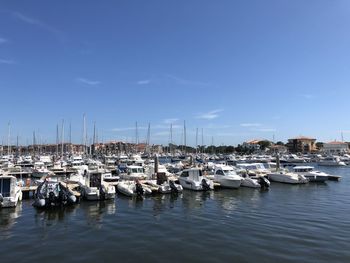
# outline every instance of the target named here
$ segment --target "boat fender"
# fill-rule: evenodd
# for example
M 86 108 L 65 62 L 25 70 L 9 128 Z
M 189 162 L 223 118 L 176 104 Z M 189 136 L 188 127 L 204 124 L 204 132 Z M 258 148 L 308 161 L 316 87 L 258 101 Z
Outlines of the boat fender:
M 202 186 L 203 190 L 210 190 L 210 186 L 206 180 L 204 179 L 202 179 Z

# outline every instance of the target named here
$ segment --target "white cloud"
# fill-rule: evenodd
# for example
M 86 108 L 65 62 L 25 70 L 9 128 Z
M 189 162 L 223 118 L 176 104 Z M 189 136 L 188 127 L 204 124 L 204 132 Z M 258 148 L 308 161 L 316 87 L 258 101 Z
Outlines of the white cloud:
M 76 81 L 83 84 L 87 85 L 94 86 L 101 84 L 101 82 L 99 81 L 90 80 L 85 78 L 77 78 Z
M 13 17 L 17 18 L 16 19 L 28 24 L 36 26 L 45 30 L 55 35 L 59 40 L 64 41 L 65 39 L 63 32 L 53 27 L 42 21 L 38 20 L 34 18 L 29 17 L 19 12 L 12 12 Z
M 262 125 L 259 123 L 241 123 L 240 126 L 243 127 L 259 127 Z
M 5 59 L 0 59 L 0 64 L 7 64 L 10 65 L 15 64 L 17 63 L 13 60 Z
M 148 80 L 141 80 L 136 82 L 138 83 L 136 84 L 141 85 L 146 85 L 150 83 L 152 81 Z
M 223 111 L 223 109 L 218 109 L 205 113 L 197 115 L 196 118 L 201 119 L 205 119 L 209 120 L 214 119 L 219 117 L 219 116 L 218 112 L 219 113 Z

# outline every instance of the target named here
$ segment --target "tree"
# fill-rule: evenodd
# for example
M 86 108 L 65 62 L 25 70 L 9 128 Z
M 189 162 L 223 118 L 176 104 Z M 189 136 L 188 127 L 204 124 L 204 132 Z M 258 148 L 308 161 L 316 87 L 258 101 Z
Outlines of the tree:
M 259 141 L 258 143 L 260 147 L 261 150 L 265 150 L 266 148 L 270 147 L 271 143 L 269 141 L 265 140 L 266 141 Z

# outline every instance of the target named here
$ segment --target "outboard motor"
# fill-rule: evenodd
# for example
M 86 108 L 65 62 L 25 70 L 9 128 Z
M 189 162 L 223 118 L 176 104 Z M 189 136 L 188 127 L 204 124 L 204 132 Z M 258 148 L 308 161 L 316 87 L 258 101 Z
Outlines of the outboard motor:
M 270 184 L 269 180 L 264 177 L 259 177 L 259 180 L 258 181 L 261 186 L 261 188 L 262 188 L 264 189 L 269 188 Z
M 51 206 L 55 206 L 56 202 L 56 198 L 54 193 L 52 192 L 50 192 L 49 195 L 48 199 L 49 199 L 48 205 Z
M 106 199 L 105 195 L 106 197 L 106 190 L 104 186 L 102 184 L 100 188 L 99 187 L 100 194 L 100 198 L 101 200 L 105 200 Z
M 171 189 L 171 192 L 174 193 L 178 193 L 178 190 L 174 182 L 175 181 L 169 180 L 169 185 Z
M 144 190 L 142 186 L 139 182 L 136 182 L 136 193 L 138 197 L 142 196 L 144 194 Z
M 210 190 L 210 186 L 206 180 L 204 179 L 202 179 L 202 184 L 203 190 L 208 191 L 206 190 Z
M 67 203 L 68 197 L 68 196 L 65 190 L 64 189 L 60 189 L 62 190 L 59 192 L 59 199 L 61 206 L 63 203 L 63 205 Z

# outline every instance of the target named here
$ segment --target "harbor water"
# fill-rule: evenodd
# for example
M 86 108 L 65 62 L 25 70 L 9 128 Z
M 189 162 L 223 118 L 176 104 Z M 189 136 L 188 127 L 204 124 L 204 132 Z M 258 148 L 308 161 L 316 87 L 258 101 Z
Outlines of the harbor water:
M 208 192 L 197 192 L 185 191 L 177 196 L 169 195 L 152 196 L 141 200 L 127 198 L 120 195 L 113 201 L 93 202 L 81 202 L 75 206 L 49 210 L 37 210 L 32 207 L 33 200 L 23 200 L 15 209 L 0 209 L 0 257 L 2 262 L 154 262 L 329 262 L 350 262 L 350 168 L 336 168 L 316 167 L 331 174 L 343 176 L 340 182 L 329 181 L 320 184 L 292 185 L 272 183 L 270 189 L 265 191 L 245 188 L 234 190 L 219 190 Z

